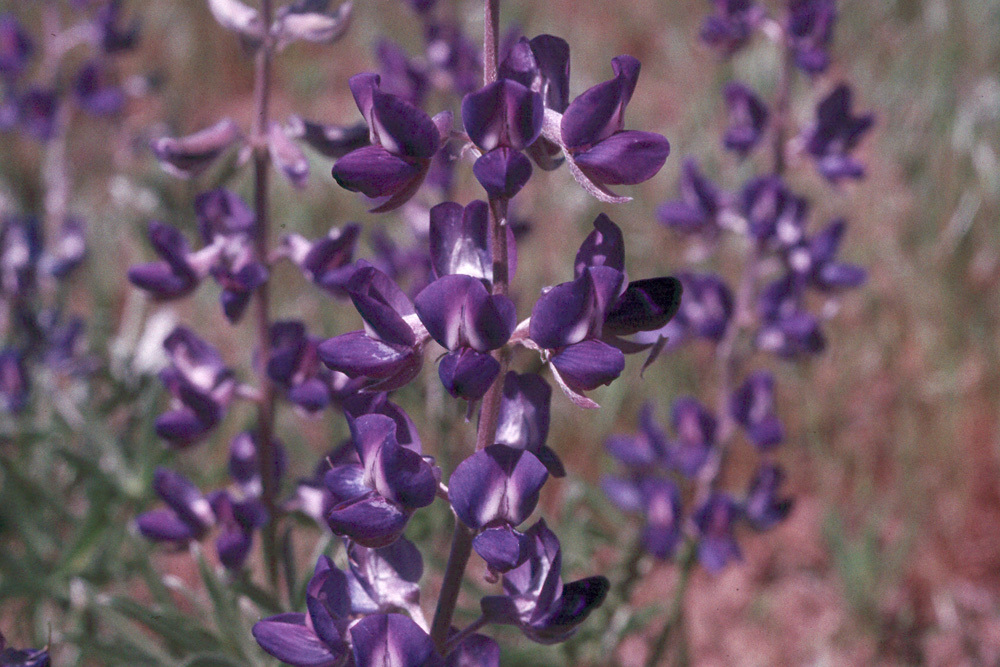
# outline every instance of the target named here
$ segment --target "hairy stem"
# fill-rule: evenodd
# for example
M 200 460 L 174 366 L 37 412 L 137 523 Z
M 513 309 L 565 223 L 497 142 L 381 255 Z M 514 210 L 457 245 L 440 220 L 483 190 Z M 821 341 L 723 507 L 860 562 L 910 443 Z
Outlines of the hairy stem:
M 444 655 L 447 649 L 448 635 L 465 571 L 472 548 L 473 532 L 456 518 L 451 547 L 431 628 L 431 637 L 439 653 Z M 508 291 L 508 257 L 506 219 L 507 201 L 502 199 L 489 201 L 489 222 L 493 256 L 493 293 L 506 295 Z M 508 353 L 502 348 L 497 352 L 502 370 L 483 398 L 476 440 L 476 451 L 480 450 L 494 442 L 502 394 L 503 380 L 509 360 Z M 499 0 L 484 0 L 484 86 L 497 81 L 497 47 L 499 36 Z
M 254 168 L 254 207 L 256 223 L 256 248 L 259 261 L 266 262 L 269 255 L 269 176 L 270 158 L 266 138 L 269 119 L 272 76 L 272 44 L 269 36 L 257 51 L 255 62 L 254 108 L 251 136 Z M 263 529 L 263 549 L 268 581 L 276 591 L 278 579 L 277 520 L 275 462 L 276 456 L 273 439 L 275 404 L 275 387 L 265 371 L 261 376 L 261 399 L 258 404 L 257 460 L 262 484 L 262 501 L 268 513 L 268 520 Z M 262 355 L 266 355 L 270 345 L 270 303 L 268 286 L 266 282 L 257 289 L 255 311 L 259 347 Z M 273 16 L 273 0 L 262 0 L 261 12 L 264 25 L 270 26 Z
M 690 540 L 685 546 L 681 558 L 679 576 L 668 612 L 667 619 L 663 628 L 655 640 L 645 663 L 645 667 L 657 667 L 660 663 L 671 639 L 680 628 L 683 621 L 684 601 L 693 566 L 696 561 L 696 543 Z

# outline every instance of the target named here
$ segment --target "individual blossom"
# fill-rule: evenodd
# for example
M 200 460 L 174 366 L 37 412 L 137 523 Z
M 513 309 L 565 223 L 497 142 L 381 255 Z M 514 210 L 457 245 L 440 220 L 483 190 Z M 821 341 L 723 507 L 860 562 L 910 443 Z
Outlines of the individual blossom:
M 15 216 L 11 215 L 0 218 L 0 294 L 13 301 L 24 298 L 35 288 L 38 270 L 38 264 L 43 250 L 38 220 L 32 216 Z
M 400 445 L 396 436 L 397 424 L 390 418 L 376 413 L 349 420 L 352 438 L 360 463 L 338 465 L 325 475 L 325 484 L 338 502 L 327 515 L 326 520 L 332 531 L 364 546 L 375 548 L 387 546 L 399 538 L 413 512 L 430 504 L 435 498 L 440 472 L 417 451 Z
M 100 31 L 101 47 L 106 54 L 114 54 L 128 51 L 133 49 L 139 41 L 140 25 L 138 17 L 127 23 L 122 15 L 122 0 L 108 0 L 97 10 L 96 21 Z
M 207 497 L 220 530 L 215 540 L 215 544 L 219 559 L 225 568 L 233 572 L 238 572 L 243 568 L 252 548 L 254 532 L 267 523 L 267 512 L 260 498 L 256 496 L 241 496 L 223 488 L 212 493 Z
M 733 315 L 733 296 L 731 290 L 719 276 L 709 273 L 691 273 L 685 272 L 677 275 L 683 286 L 683 296 L 677 315 L 667 327 L 673 327 L 679 337 L 696 337 L 718 342 L 722 339 Z
M 603 602 L 611 584 L 604 576 L 593 576 L 564 584 L 561 577 L 561 549 L 557 536 L 548 528 L 543 520 L 539 520 L 526 534 L 529 541 L 529 556 L 523 564 L 503 575 L 502 583 L 505 595 L 484 597 L 481 601 L 482 614 L 491 623 L 515 625 L 530 640 L 543 644 L 553 644 L 567 640 L 591 612 Z
M 813 75 L 821 73 L 828 68 L 830 60 L 828 49 L 832 39 L 836 13 L 835 0 L 789 0 L 786 28 L 786 37 L 788 45 L 793 55 L 795 64 L 806 73 Z
M 471 276 L 457 274 L 440 277 L 422 290 L 414 300 L 415 310 L 430 336 L 449 351 L 439 362 L 439 378 L 452 396 L 472 401 L 482 397 L 500 372 L 500 363 L 488 353 L 506 344 L 516 324 L 516 310 L 512 301 L 504 295 L 493 295 L 488 292 L 481 281 Z
M 803 280 L 790 273 L 767 285 L 762 291 L 757 305 L 761 320 L 761 324 L 755 336 L 755 343 L 758 349 L 775 353 L 784 358 L 792 358 L 817 354 L 825 350 L 825 339 L 820 328 L 819 320 L 803 308 Z
M 634 92 L 640 69 L 640 61 L 624 54 L 611 60 L 615 78 L 592 87 L 574 99 L 560 118 L 558 136 L 546 136 L 562 145 L 567 156 L 570 169 L 576 179 L 589 193 L 605 202 L 620 202 L 628 199 L 616 195 L 607 188 L 612 185 L 629 185 L 644 182 L 656 174 L 663 165 L 669 153 L 669 142 L 657 133 L 624 129 L 624 111 Z
M 745 429 L 751 442 L 760 450 L 769 450 L 781 443 L 784 437 L 784 429 L 775 409 L 774 376 L 768 371 L 757 371 L 748 376 L 744 382 L 735 390 L 730 398 L 730 413 L 735 421 Z
M 349 126 L 326 124 L 306 120 L 299 116 L 293 115 L 287 119 L 285 130 L 289 137 L 303 141 L 314 150 L 326 157 L 333 158 L 339 158 L 354 150 L 364 147 L 369 144 L 369 131 L 367 126 L 364 122 Z
M 786 260 L 791 270 L 808 285 L 824 292 L 829 292 L 858 287 L 866 281 L 866 271 L 861 267 L 836 261 L 836 257 L 846 228 L 846 220 L 836 219 L 816 235 L 806 239 L 799 245 L 787 251 Z
M 300 269 L 308 280 L 331 294 L 340 297 L 347 297 L 346 288 L 356 269 L 353 258 L 360 232 L 360 226 L 356 224 L 348 224 L 341 228 L 332 227 L 326 236 L 312 242 L 297 234 L 291 234 L 284 237 L 282 244 L 287 255 Z
M 723 92 L 727 108 L 728 118 L 728 125 L 723 136 L 723 143 L 726 149 L 733 151 L 743 158 L 757 146 L 763 137 L 768 120 L 768 111 L 766 106 L 750 88 L 739 82 L 730 82 L 725 87 Z
M 130 282 L 149 293 L 155 298 L 161 300 L 169 300 L 185 296 L 193 291 L 208 273 L 217 253 L 216 248 L 212 247 L 200 253 L 194 253 L 185 237 L 177 229 L 158 221 L 151 221 L 148 226 L 149 239 L 156 253 L 162 258 L 158 261 L 136 265 L 129 268 L 128 275 Z
M 81 109 L 94 116 L 111 116 L 121 111 L 125 103 L 125 94 L 121 87 L 111 81 L 110 74 L 106 67 L 98 61 L 94 60 L 84 64 L 77 74 L 74 83 L 74 91 L 77 102 Z
M 65 279 L 82 264 L 86 256 L 86 226 L 84 221 L 77 217 L 67 217 L 61 225 L 57 239 L 43 252 L 40 264 L 44 272 L 59 280 Z
M 539 374 L 519 374 L 510 370 L 504 378 L 503 391 L 496 426 L 495 443 L 530 452 L 535 455 L 553 477 L 564 477 L 566 473 L 563 465 L 555 452 L 546 443 L 550 420 L 551 389 L 548 384 Z
M 702 235 L 711 238 L 718 234 L 725 224 L 731 214 L 730 198 L 705 176 L 695 159 L 689 157 L 683 162 L 679 185 L 681 198 L 663 203 L 656 209 L 656 215 L 659 222 L 681 233 Z
M 23 27 L 12 14 L 2 14 L 0 18 L 0 74 L 8 84 L 19 76 L 26 68 L 34 52 L 34 46 L 30 36 Z
M 493 277 L 493 255 L 492 240 L 489 231 L 489 211 L 487 203 L 481 200 L 474 200 L 464 207 L 454 202 L 444 202 L 435 206 L 430 210 L 429 223 L 429 240 L 431 267 L 435 278 L 458 274 L 474 277 L 492 285 Z M 508 277 L 513 276 L 516 270 L 517 258 L 516 245 L 512 225 L 507 225 L 508 257 Z
M 688 478 L 695 477 L 707 461 L 716 441 L 717 421 L 710 411 L 693 397 L 681 397 L 674 401 L 671 408 L 671 424 L 676 437 L 669 444 L 669 457 L 672 467 Z
M 368 614 L 387 613 L 401 610 L 416 614 L 421 613 L 419 605 L 420 593 L 419 581 L 423 572 L 423 559 L 417 547 L 403 536 L 388 546 L 374 549 L 348 541 L 347 549 L 352 612 Z
M 708 45 L 719 50 L 724 57 L 729 57 L 747 44 L 764 16 L 764 10 L 753 0 L 711 0 L 715 11 L 704 20 L 700 34 L 701 39 Z
M 160 377 L 172 397 L 171 409 L 159 416 L 154 424 L 158 435 L 176 447 L 185 447 L 196 442 L 221 421 L 235 392 L 236 383 L 231 370 L 227 368 L 216 349 L 186 328 L 178 327 L 163 342 L 171 364 L 161 371 Z
M 874 124 L 874 113 L 869 113 L 858 116 L 852 114 L 852 90 L 845 84 L 841 84 L 818 104 L 815 123 L 805 131 L 805 149 L 815 161 L 820 173 L 828 180 L 835 183 L 845 178 L 858 179 L 864 177 L 864 166 L 849 154 Z
M 694 521 L 698 531 L 698 561 L 712 573 L 719 573 L 729 562 L 741 560 L 742 556 L 733 533 L 734 525 L 740 514 L 740 507 L 727 493 L 713 492 L 704 503 L 694 514 Z
M 333 394 L 331 371 L 321 364 L 318 353 L 319 339 L 308 335 L 304 324 L 300 321 L 280 321 L 272 323 L 269 336 L 270 345 L 266 368 L 268 375 L 285 393 L 286 398 L 297 407 L 309 414 L 313 414 L 327 407 L 332 399 Z
M 186 179 L 194 177 L 208 169 L 222 154 L 240 141 L 240 132 L 235 122 L 228 117 L 212 126 L 192 134 L 178 138 L 162 137 L 153 141 L 150 147 L 162 168 L 173 176 Z
M 51 139 L 56 129 L 56 117 L 60 102 L 57 93 L 53 90 L 36 87 L 32 87 L 25 93 L 18 98 L 19 121 L 22 127 L 27 135 L 39 141 L 47 141 Z
M 449 498 L 459 520 L 478 533 L 473 541 L 473 547 L 493 572 L 507 572 L 525 561 L 529 553 L 529 538 L 515 529 L 535 510 L 541 488 L 549 476 L 545 467 L 531 452 L 502 445 L 490 445 L 461 462 L 449 478 Z
M 439 114 L 432 120 L 426 113 L 402 99 L 381 90 L 379 74 L 364 73 L 353 76 L 349 83 L 356 102 L 369 127 L 371 145 L 357 149 L 341 157 L 333 166 L 333 176 L 342 187 L 374 199 L 384 200 L 371 212 L 384 212 L 399 207 L 413 196 L 424 180 L 432 159 L 450 128 L 450 113 Z
M 785 519 L 791 511 L 793 503 L 791 499 L 778 496 L 778 490 L 784 479 L 784 473 L 779 466 L 771 464 L 763 464 L 759 468 L 751 482 L 742 505 L 742 512 L 752 528 L 759 531 L 768 530 Z
M 745 184 L 741 196 L 741 205 L 747 222 L 749 234 L 760 243 L 770 247 L 785 248 L 793 246 L 802 240 L 808 219 L 809 207 L 807 200 L 793 193 L 779 176 L 764 176 L 752 179 Z
M 193 540 L 201 540 L 215 524 L 216 518 L 209 501 L 188 478 L 174 471 L 162 467 L 155 470 L 153 482 L 153 490 L 168 507 L 149 511 L 138 516 L 136 522 L 139 532 L 149 540 L 181 547 Z
M 318 348 L 319 356 L 327 366 L 352 378 L 366 377 L 366 388 L 371 391 L 388 391 L 405 385 L 418 374 L 423 362 L 422 350 L 428 335 L 418 318 L 412 302 L 390 278 L 373 266 L 362 264 L 349 282 L 346 289 L 364 322 L 364 330 L 347 333 L 324 341 Z

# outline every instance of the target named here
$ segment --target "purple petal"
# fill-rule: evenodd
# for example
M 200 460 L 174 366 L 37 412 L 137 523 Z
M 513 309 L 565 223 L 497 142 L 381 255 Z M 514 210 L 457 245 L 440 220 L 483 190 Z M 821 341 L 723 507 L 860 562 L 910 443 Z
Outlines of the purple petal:
M 519 83 L 509 79 L 501 79 L 465 96 L 462 103 L 462 118 L 465 129 L 472 141 L 486 153 L 500 147 L 508 147 L 520 152 L 540 135 L 544 106 L 542 96 Z
M 370 492 L 367 496 L 337 504 L 326 517 L 328 525 L 335 534 L 345 536 L 364 546 L 371 548 L 379 548 L 389 545 L 399 538 L 405 528 L 409 515 L 403 509 L 374 492 Z
M 359 464 L 341 464 L 326 472 L 323 477 L 323 483 L 336 502 L 343 502 L 357 498 L 368 493 L 370 489 L 365 480 L 365 469 Z
M 323 342 L 318 347 L 319 356 L 327 366 L 351 377 L 363 376 L 379 380 L 392 380 L 383 390 L 389 390 L 390 385 L 395 388 L 405 385 L 418 374 L 422 363 L 422 356 L 414 353 L 413 348 L 389 344 L 370 337 L 363 332 L 359 331 L 341 335 Z
M 398 614 L 386 614 L 365 617 L 350 629 L 355 663 L 360 666 L 397 667 L 442 667 L 443 661 L 435 651 L 433 643 L 428 635 L 408 617 Z
M 659 134 L 639 131 L 622 131 L 614 134 L 585 151 L 573 154 L 574 159 L 578 167 L 592 180 L 602 184 L 612 185 L 641 183 L 653 177 L 662 167 L 669 153 L 669 142 Z
M 481 353 L 469 348 L 461 348 L 457 351 L 452 352 L 443 357 L 439 364 L 439 377 L 443 385 L 452 396 L 470 401 L 478 400 L 483 397 L 495 380 L 501 369 L 499 362 L 487 353 Z
M 480 634 L 472 634 L 466 638 L 447 655 L 446 662 L 446 667 L 500 667 L 500 647 L 493 639 Z
M 530 338 L 543 348 L 555 349 L 581 342 L 589 335 L 592 327 L 592 319 L 595 309 L 594 284 L 588 274 L 581 276 L 575 280 L 557 285 L 546 292 L 540 297 L 533 308 L 529 329 Z
M 601 489 L 613 504 L 625 512 L 639 512 L 644 509 L 642 493 L 638 484 L 632 481 L 610 476 L 603 476 L 600 483 Z
M 355 150 L 340 158 L 335 164 L 332 171 L 333 176 L 340 186 L 350 191 L 362 193 L 371 198 L 390 196 L 404 190 L 417 178 L 421 178 L 425 168 L 420 164 L 390 152 L 381 146 L 372 145 Z
M 259 621 L 251 628 L 254 637 L 263 650 L 272 656 L 295 667 L 334 667 L 340 664 L 345 656 L 343 652 L 346 647 L 337 647 L 336 651 L 319 639 L 313 631 L 307 626 L 305 614 L 297 613 L 286 613 Z
M 680 308 L 682 293 L 682 287 L 680 281 L 672 277 L 661 277 L 631 282 L 605 318 L 603 331 L 615 335 L 628 335 L 642 331 L 653 331 L 661 328 L 671 320 Z
M 471 528 L 482 528 L 493 522 L 502 521 L 516 526 L 525 520 L 535 508 L 540 490 L 548 476 L 546 469 L 537 458 L 529 452 L 501 445 L 492 445 L 470 456 L 457 467 L 449 480 L 449 496 L 458 518 Z
M 296 116 L 290 116 L 288 120 L 287 129 L 291 137 L 300 139 L 322 155 L 329 158 L 338 158 L 352 151 L 368 145 L 369 141 L 369 131 L 367 125 L 363 123 L 351 126 L 329 125 L 308 121 Z
M 602 212 L 593 222 L 594 230 L 586 237 L 577 253 L 574 265 L 575 277 L 579 278 L 589 266 L 607 266 L 624 273 L 624 258 L 625 254 L 624 241 L 621 229 Z
M 287 136 L 283 128 L 276 122 L 271 121 L 267 134 L 267 141 L 271 157 L 274 163 L 297 189 L 305 186 L 308 180 L 309 172 L 309 162 L 302 150 Z
M 465 207 L 453 202 L 445 202 L 432 208 L 430 212 L 430 252 L 435 273 L 438 278 L 446 275 L 461 274 L 488 280 L 492 279 L 492 257 L 488 227 L 488 205 L 480 200 L 474 200 Z
M 473 547 L 477 554 L 485 561 L 492 572 L 504 573 L 521 565 L 527 558 L 528 541 L 526 537 L 508 525 L 486 529 L 474 538 Z
M 590 339 L 571 345 L 563 349 L 551 358 L 551 362 L 558 370 L 560 375 L 569 387 L 579 392 L 594 389 L 602 385 L 608 385 L 618 377 L 624 369 L 625 363 L 624 356 L 621 351 L 600 341 Z
M 197 538 L 199 532 L 187 522 L 180 519 L 173 511 L 166 509 L 159 509 L 140 514 L 136 519 L 136 524 L 140 533 L 146 538 L 155 542 L 170 542 L 181 543 Z
M 511 199 L 520 191 L 530 178 L 532 172 L 531 161 L 517 150 L 506 147 L 498 147 L 480 157 L 473 165 L 473 172 L 477 179 L 491 199 Z
M 372 103 L 371 129 L 381 146 L 391 153 L 416 159 L 429 160 L 437 151 L 440 145 L 439 131 L 431 119 L 425 112 L 399 97 L 374 89 L 372 93 Z
M 613 66 L 616 76 L 612 79 L 592 87 L 576 98 L 568 107 L 562 117 L 561 128 L 563 142 L 571 151 L 584 150 L 622 130 L 624 123 L 624 109 L 630 99 L 638 77 L 640 66 L 639 61 L 629 56 L 619 56 L 613 60 Z
M 152 142 L 152 150 L 164 169 L 174 175 L 186 178 L 197 174 L 208 168 L 212 162 L 239 139 L 239 128 L 233 120 L 227 118 L 210 127 L 185 137 L 175 138 L 163 137 Z

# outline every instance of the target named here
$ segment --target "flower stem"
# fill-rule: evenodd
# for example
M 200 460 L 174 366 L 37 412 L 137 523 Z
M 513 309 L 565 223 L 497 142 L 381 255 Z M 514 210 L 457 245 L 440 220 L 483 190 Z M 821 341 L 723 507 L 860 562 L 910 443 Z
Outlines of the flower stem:
M 270 158 L 266 138 L 269 119 L 272 72 L 272 43 L 268 36 L 257 52 L 255 60 L 254 109 L 251 135 L 254 169 L 254 206 L 256 225 L 256 247 L 258 259 L 265 263 L 269 254 L 269 176 Z M 268 579 L 272 588 L 276 590 L 278 579 L 277 522 L 275 461 L 276 457 L 273 439 L 275 404 L 275 387 L 264 371 L 261 375 L 260 399 L 258 409 L 257 459 L 262 485 L 262 501 L 269 517 L 263 528 L 263 550 Z M 257 289 L 255 312 L 259 347 L 262 355 L 266 355 L 270 345 L 270 304 L 268 286 L 266 282 Z M 264 26 L 270 26 L 273 16 L 273 0 L 262 0 L 261 13 Z
M 456 518 L 451 547 L 431 628 L 431 637 L 439 653 L 445 654 L 448 643 L 448 635 L 465 571 L 471 552 L 474 533 Z M 501 199 L 489 201 L 489 222 L 493 256 L 493 293 L 507 295 L 509 281 L 506 219 L 507 201 Z M 503 380 L 509 360 L 508 353 L 502 347 L 498 354 L 501 371 L 483 398 L 476 440 L 476 451 L 480 450 L 494 442 L 502 395 Z M 484 0 L 484 86 L 497 81 L 498 59 L 497 46 L 499 37 L 499 0 Z
M 671 638 L 681 626 L 683 620 L 684 602 L 691 572 L 696 561 L 696 545 L 694 541 L 688 541 L 681 556 L 679 576 L 668 612 L 666 623 L 654 642 L 644 667 L 657 667 L 661 660 Z

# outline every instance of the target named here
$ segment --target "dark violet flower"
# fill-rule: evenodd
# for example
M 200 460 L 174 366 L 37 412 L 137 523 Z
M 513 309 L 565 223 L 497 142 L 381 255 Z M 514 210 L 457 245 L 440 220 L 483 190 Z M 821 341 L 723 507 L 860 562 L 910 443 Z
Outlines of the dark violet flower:
M 162 168 L 173 176 L 186 179 L 197 175 L 208 169 L 215 160 L 241 139 L 238 127 L 233 120 L 226 118 L 210 127 L 190 135 L 178 138 L 164 137 L 152 141 L 151 148 Z
M 421 554 L 414 544 L 403 536 L 390 545 L 379 549 L 372 549 L 349 541 L 347 546 L 348 562 L 350 570 L 348 577 L 351 588 L 352 610 L 356 613 L 370 614 L 391 612 L 398 610 L 415 611 L 419 609 L 420 588 L 419 581 L 423 572 L 423 562 Z
M 539 459 L 553 477 L 564 477 L 566 472 L 556 453 L 546 445 L 550 419 L 551 388 L 541 376 L 536 374 L 519 374 L 509 370 L 504 379 L 503 394 L 499 410 L 495 439 L 495 443 L 531 452 Z
M 107 69 L 98 61 L 91 61 L 84 64 L 79 71 L 74 82 L 74 90 L 77 101 L 81 109 L 94 116 L 111 116 L 121 111 L 125 103 L 124 91 L 110 80 L 110 75 Z
M 727 108 L 729 123 L 723 137 L 724 146 L 729 150 L 736 152 L 740 157 L 744 157 L 755 148 L 762 138 L 768 121 L 768 111 L 765 105 L 750 88 L 738 82 L 729 82 L 724 89 L 724 96 Z
M 786 255 L 786 260 L 791 270 L 809 285 L 824 292 L 828 292 L 857 287 L 864 283 L 866 276 L 865 270 L 858 266 L 837 262 L 836 258 L 846 227 L 846 221 L 838 218 L 813 237 L 807 239 L 799 246 L 789 249 Z
M 34 47 L 31 38 L 14 16 L 10 14 L 2 14 L 0 18 L 0 75 L 9 82 L 15 78 L 24 71 L 34 51 Z
M 805 148 L 815 161 L 820 172 L 826 179 L 834 183 L 844 178 L 859 179 L 864 176 L 864 167 L 860 162 L 852 157 L 850 153 L 874 124 L 874 113 L 869 113 L 854 117 L 851 110 L 852 102 L 851 89 L 845 84 L 841 84 L 818 104 L 816 114 L 816 121 L 805 133 Z
M 439 471 L 416 451 L 399 444 L 396 436 L 397 424 L 390 417 L 372 413 L 350 421 L 353 442 L 361 464 L 342 464 L 325 474 L 325 484 L 338 502 L 325 518 L 334 534 L 346 536 L 359 544 L 372 548 L 388 546 L 400 537 L 412 512 L 431 503 L 437 491 Z
M 177 327 L 163 342 L 171 364 L 160 372 L 160 377 L 172 397 L 172 408 L 158 417 L 155 424 L 156 433 L 175 447 L 185 447 L 199 440 L 222 419 L 235 391 L 235 381 L 231 370 L 226 367 L 216 349 L 185 327 Z
M 784 474 L 781 468 L 772 464 L 762 464 L 750 484 L 747 494 L 742 507 L 743 514 L 754 529 L 760 531 L 768 530 L 785 519 L 792 509 L 793 501 L 789 498 L 779 498 L 777 494 L 784 479 Z
M 4 412 L 15 413 L 20 412 L 26 406 L 29 394 L 29 379 L 23 354 L 15 349 L 7 348 L 0 351 L 0 407 Z
M 470 276 L 491 283 L 493 278 L 492 245 L 488 224 L 488 204 L 480 200 L 474 200 L 464 207 L 453 202 L 444 202 L 433 207 L 430 211 L 429 236 L 430 253 L 433 273 L 436 278 L 456 274 Z M 508 276 L 512 277 L 516 270 L 517 254 L 513 231 L 509 224 L 507 228 L 508 252 Z
M 645 550 L 658 559 L 666 559 L 673 556 L 682 538 L 681 504 L 679 491 L 674 483 L 665 479 L 653 477 L 645 477 L 638 485 L 645 522 L 641 539 Z
M 720 572 L 730 561 L 743 559 L 733 534 L 734 522 L 739 517 L 740 507 L 729 495 L 717 492 L 710 495 L 703 505 L 695 511 L 694 520 L 699 532 L 698 558 L 702 565 L 712 573 Z
M 428 336 L 417 316 L 412 303 L 394 282 L 373 266 L 361 264 L 346 288 L 365 325 L 365 330 L 347 333 L 324 341 L 318 348 L 320 357 L 326 365 L 351 377 L 365 377 L 368 391 L 388 391 L 405 385 L 418 374 L 423 362 L 422 349 Z
M 357 149 L 340 158 L 333 167 L 333 176 L 342 187 L 353 192 L 360 192 L 369 198 L 385 199 L 371 212 L 384 212 L 399 207 L 413 196 L 424 180 L 432 159 L 450 128 L 450 114 L 442 113 L 432 119 L 423 111 L 397 96 L 384 92 L 380 88 L 380 77 L 376 74 L 364 73 L 353 76 L 349 83 L 356 102 L 369 127 L 371 145 Z
M 653 403 L 645 403 L 642 408 L 639 415 L 639 433 L 633 436 L 619 435 L 613 435 L 606 440 L 605 447 L 609 454 L 627 466 L 639 472 L 652 466 L 663 465 L 669 463 L 669 450 L 666 435 L 655 419 Z
M 500 371 L 500 365 L 489 353 L 505 344 L 516 326 L 516 308 L 507 296 L 490 294 L 481 281 L 471 276 L 458 274 L 444 276 L 436 280 L 419 293 L 414 301 L 415 310 L 430 336 L 449 351 L 439 364 L 439 376 L 445 387 L 453 396 L 472 401 L 482 397 Z
M 764 321 L 756 335 L 756 344 L 759 349 L 775 353 L 782 357 L 791 359 L 796 357 L 819 354 L 825 349 L 826 342 L 821 330 L 819 320 L 809 312 L 800 310 L 789 313 L 779 312 L 774 318 Z
M 757 371 L 748 376 L 742 385 L 734 391 L 730 399 L 730 411 L 734 420 L 746 429 L 750 441 L 761 450 L 771 449 L 781 443 L 784 437 L 784 429 L 776 413 L 774 395 L 774 376 L 768 371 Z
M 560 122 L 559 139 L 569 159 L 570 168 L 578 182 L 590 193 L 603 201 L 618 202 L 628 200 L 612 193 L 606 186 L 624 184 L 629 185 L 644 182 L 656 174 L 663 165 L 669 153 L 669 142 L 657 133 L 624 130 L 624 112 L 636 86 L 640 68 L 640 62 L 631 56 L 623 55 L 613 59 L 612 64 L 615 77 L 589 89 L 573 100 L 562 115 Z
M 812 75 L 821 73 L 827 69 L 830 61 L 828 48 L 832 39 L 836 13 L 835 0 L 789 0 L 786 34 L 789 47 L 793 53 L 795 64 L 805 72 Z
M 255 530 L 263 526 L 267 521 L 267 512 L 261 500 L 255 496 L 239 498 L 225 489 L 211 493 L 209 502 L 216 517 L 220 530 L 215 541 L 216 548 L 220 561 L 230 571 L 237 572 L 243 568 L 253 543 L 253 537 Z
M 348 126 L 323 124 L 306 120 L 296 115 L 292 115 L 288 118 L 285 130 L 291 138 L 302 140 L 314 150 L 326 157 L 333 158 L 339 158 L 354 150 L 361 148 L 369 144 L 369 130 L 365 123 Z
M 285 393 L 286 398 L 292 403 L 306 412 L 312 414 L 324 409 L 331 402 L 333 379 L 329 370 L 321 364 L 318 354 L 320 339 L 307 335 L 305 325 L 300 321 L 279 321 L 271 325 L 269 354 L 267 362 L 267 374 Z
M 108 0 L 98 9 L 96 21 L 101 33 L 101 46 L 105 53 L 111 54 L 132 50 L 139 41 L 140 26 L 139 19 L 135 18 L 126 24 L 122 16 L 122 0 Z
M 193 540 L 200 540 L 217 521 L 210 502 L 189 479 L 178 473 L 165 468 L 157 468 L 154 474 L 153 489 L 168 508 L 153 510 L 139 515 L 136 520 L 137 526 L 142 535 L 152 541 L 182 546 Z
M 792 246 L 800 242 L 804 236 L 809 210 L 808 202 L 803 198 L 791 192 L 779 176 L 766 176 L 752 179 L 744 187 L 742 194 L 742 206 L 748 225 L 749 234 L 760 242 L 784 248 Z
M 429 635 L 408 617 L 400 614 L 382 614 L 365 617 L 350 628 L 353 650 L 354 664 L 360 667 L 444 667 L 444 662 L 434 649 L 434 645 Z
M 715 444 L 717 421 L 710 411 L 693 397 L 681 397 L 674 401 L 671 410 L 671 424 L 676 437 L 670 444 L 669 458 L 673 467 L 687 477 L 694 477 L 707 461 L 712 448 Z
M 0 666 L 5 667 L 50 667 L 51 664 L 48 649 L 16 649 L 7 646 L 4 636 L 0 632 Z
M 264 651 L 283 662 L 298 667 L 344 667 L 348 662 L 351 650 L 346 640 L 351 612 L 351 599 L 347 577 L 327 556 L 321 556 L 318 560 L 312 577 L 307 586 L 306 601 L 307 613 L 286 613 L 264 619 L 254 624 L 252 631 L 255 639 Z
M 347 297 L 346 287 L 355 271 L 353 258 L 360 232 L 360 225 L 353 223 L 340 228 L 332 227 L 327 235 L 315 241 L 310 241 L 297 234 L 286 235 L 283 240 L 283 245 L 290 259 L 300 268 L 307 279 L 311 282 L 335 296 Z
M 20 122 L 25 132 L 30 136 L 40 141 L 46 141 L 50 139 L 55 131 L 56 117 L 59 105 L 59 99 L 55 91 L 36 87 L 30 89 L 20 97 L 18 102 Z
M 485 596 L 481 601 L 482 614 L 492 623 L 516 625 L 530 640 L 543 644 L 553 644 L 567 640 L 591 612 L 603 602 L 611 584 L 604 576 L 593 576 L 563 585 L 561 577 L 561 548 L 557 537 L 546 525 L 544 520 L 539 520 L 525 535 L 529 542 L 529 557 L 523 564 L 503 576 L 504 596 Z
M 257 451 L 258 433 L 244 431 L 233 438 L 230 444 L 228 463 L 229 474 L 244 497 L 260 497 L 263 492 L 263 485 L 261 480 L 257 457 Z M 279 484 L 287 468 L 287 456 L 283 445 L 278 440 L 272 440 L 272 446 L 275 453 L 273 475 L 276 488 Z
M 764 15 L 764 11 L 752 0 L 711 0 L 716 12 L 706 18 L 700 32 L 701 39 L 710 46 L 717 49 L 727 58 L 747 44 Z
M 462 102 L 462 120 L 468 136 L 483 153 L 474 166 L 474 174 L 492 199 L 511 199 L 531 177 L 531 162 L 520 152 L 538 138 L 541 131 L 544 108 L 542 96 L 514 80 L 501 78 L 476 92 L 466 95 Z
M 710 180 L 705 177 L 695 159 L 688 157 L 683 163 L 679 186 L 681 198 L 663 203 L 656 210 L 657 219 L 663 224 L 681 233 L 693 233 L 714 236 L 723 227 L 724 215 L 730 212 L 729 196 L 717 188 Z
M 541 488 L 549 476 L 545 467 L 531 452 L 502 445 L 491 445 L 467 458 L 455 469 L 449 480 L 449 498 L 458 518 L 469 527 L 478 532 L 472 546 L 494 572 L 506 572 L 522 564 L 529 555 L 529 538 L 515 530 L 535 510 Z
M 0 221 L 0 294 L 12 300 L 23 298 L 34 289 L 37 275 L 38 264 L 42 251 L 42 244 L 38 220 L 32 216 L 4 216 Z
M 192 292 L 207 274 L 216 254 L 216 249 L 212 248 L 200 253 L 192 253 L 188 242 L 177 229 L 158 221 L 150 221 L 148 228 L 149 240 L 162 260 L 133 266 L 128 269 L 128 279 L 136 286 L 147 291 L 156 299 L 167 300 L 182 297 Z

